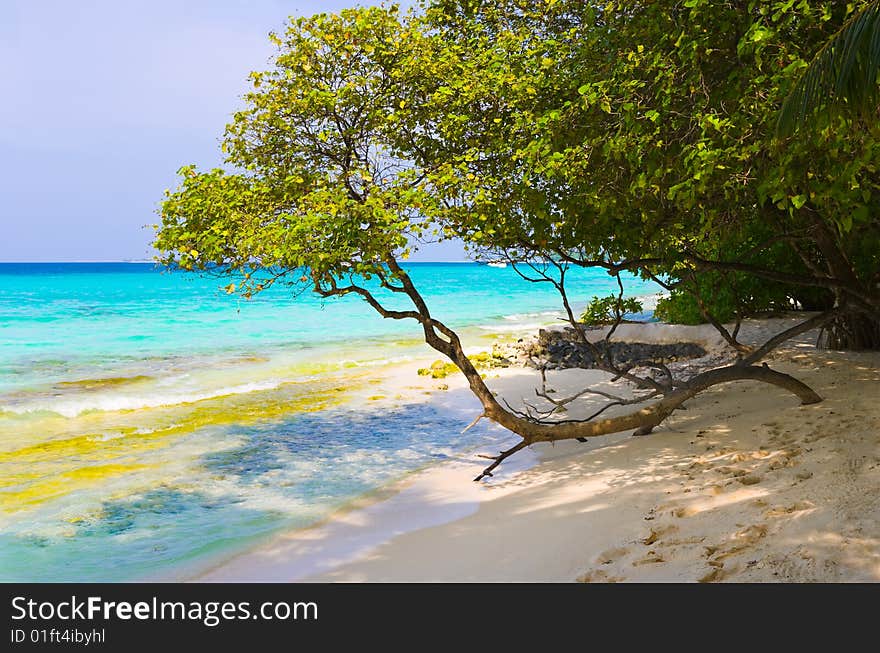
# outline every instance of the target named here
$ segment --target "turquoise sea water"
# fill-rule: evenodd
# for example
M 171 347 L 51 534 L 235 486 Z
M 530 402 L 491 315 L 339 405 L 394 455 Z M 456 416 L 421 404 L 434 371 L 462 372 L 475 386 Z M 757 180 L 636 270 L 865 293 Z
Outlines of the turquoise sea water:
M 474 412 L 444 406 L 441 392 L 421 402 L 391 397 L 372 402 L 373 384 L 387 364 L 436 355 L 420 341 L 417 324 L 382 319 L 357 298 L 324 301 L 276 286 L 247 302 L 221 292 L 219 279 L 159 270 L 153 264 L 74 263 L 68 264 L 0 264 L 0 580 L 128 580 L 146 578 L 216 555 L 233 552 L 277 530 L 312 523 L 349 500 L 419 468 L 504 436 L 486 425 L 460 434 Z M 410 273 L 437 317 L 461 331 L 466 345 L 490 348 L 495 339 L 530 331 L 559 317 L 559 302 L 551 286 L 526 282 L 512 270 L 473 264 L 409 264 Z M 570 291 L 583 301 L 616 290 L 616 283 L 601 272 L 573 272 Z M 630 294 L 651 294 L 657 287 L 632 279 L 627 287 Z

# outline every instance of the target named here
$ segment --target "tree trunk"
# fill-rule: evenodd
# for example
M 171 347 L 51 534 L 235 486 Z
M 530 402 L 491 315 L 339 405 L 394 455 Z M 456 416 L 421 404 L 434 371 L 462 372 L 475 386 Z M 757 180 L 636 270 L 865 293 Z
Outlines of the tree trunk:
M 839 350 L 853 350 L 880 349 L 880 314 L 876 289 L 860 277 L 847 255 L 840 237 L 815 212 L 807 210 L 806 213 L 814 226 L 812 235 L 818 248 L 825 260 L 830 275 L 846 283 L 845 287 L 836 289 L 834 293 L 835 305 L 840 307 L 860 305 L 862 310 L 848 312 L 835 318 L 823 329 L 822 336 L 817 344 L 820 347 Z
M 807 385 L 789 375 L 773 370 L 766 366 L 735 364 L 701 373 L 659 401 L 625 415 L 598 420 L 563 422 L 535 422 L 514 414 L 502 408 L 492 396 L 483 397 L 484 415 L 521 437 L 523 442 L 493 458 L 494 463 L 480 474 L 475 481 L 492 475 L 492 471 L 502 460 L 524 447 L 539 442 L 553 442 L 570 439 L 580 440 L 633 429 L 636 436 L 649 433 L 685 402 L 712 386 L 743 380 L 760 381 L 781 387 L 798 397 L 804 405 L 820 402 L 822 398 Z M 479 386 L 486 388 L 476 373 L 470 387 Z M 462 370 L 471 381 L 468 371 Z
M 837 317 L 825 327 L 817 344 L 822 348 L 838 350 L 875 350 L 880 349 L 880 322 L 867 315 L 858 313 L 849 313 Z

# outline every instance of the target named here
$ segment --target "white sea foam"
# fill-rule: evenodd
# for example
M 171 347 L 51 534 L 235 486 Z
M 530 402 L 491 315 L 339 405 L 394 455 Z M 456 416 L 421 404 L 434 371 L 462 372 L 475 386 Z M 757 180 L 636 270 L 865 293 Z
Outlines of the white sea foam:
M 94 411 L 116 411 L 163 407 L 196 402 L 223 396 L 270 390 L 277 388 L 286 381 L 279 379 L 270 379 L 263 381 L 246 383 L 190 392 L 157 392 L 141 394 L 107 393 L 96 393 L 66 398 L 42 398 L 15 404 L 0 405 L 0 411 L 18 414 L 45 412 L 54 413 L 70 418 L 76 417 L 84 413 Z
M 521 323 L 508 325 L 498 324 L 479 325 L 478 328 L 484 331 L 488 331 L 496 333 L 511 333 L 521 331 L 529 331 L 538 329 L 546 325 L 546 323 L 534 322 L 532 323 Z
M 653 294 L 637 296 L 637 298 L 641 301 L 644 310 L 649 311 L 655 310 L 659 299 L 666 297 L 668 293 L 664 292 L 651 293 Z
M 340 365 L 344 366 L 361 367 L 376 367 L 385 365 L 398 364 L 412 361 L 413 357 L 409 355 L 401 355 L 392 357 L 367 360 L 345 359 L 339 361 Z
M 539 317 L 551 317 L 560 315 L 558 311 L 540 311 L 542 312 L 520 313 L 516 313 L 502 316 L 502 319 L 510 321 L 520 321 L 528 319 L 533 319 Z

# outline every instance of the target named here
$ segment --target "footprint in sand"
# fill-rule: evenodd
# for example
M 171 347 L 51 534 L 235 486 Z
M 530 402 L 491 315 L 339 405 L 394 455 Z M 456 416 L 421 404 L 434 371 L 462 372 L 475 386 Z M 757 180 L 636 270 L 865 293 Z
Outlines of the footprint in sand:
M 815 504 L 809 501 L 800 501 L 788 506 L 778 506 L 771 508 L 764 513 L 765 517 L 771 518 L 776 517 L 794 514 L 794 513 L 801 512 L 815 508 Z
M 638 560 L 633 561 L 631 565 L 635 567 L 650 564 L 656 564 L 665 562 L 664 558 L 660 554 L 653 550 L 649 550 L 646 555 L 642 558 Z
M 699 578 L 697 582 L 702 583 L 708 583 L 719 582 L 725 579 L 729 574 L 724 569 L 724 563 L 719 562 L 716 565 L 711 562 L 709 564 L 711 568 L 709 572 L 700 578 Z
M 735 568 L 725 568 L 726 560 L 746 552 L 766 536 L 768 530 L 766 524 L 755 524 L 746 527 L 735 533 L 729 541 L 721 544 L 704 546 L 704 554 L 710 569 L 705 575 L 698 579 L 698 582 L 717 582 L 729 577 Z
M 782 429 L 779 424 L 775 423 L 765 423 L 760 426 L 766 426 L 771 437 L 771 439 L 783 437 L 783 433 Z
M 789 435 L 780 435 L 769 438 L 770 442 L 776 445 L 783 446 L 788 446 L 793 444 L 797 441 L 796 437 Z
M 774 471 L 785 468 L 793 467 L 799 464 L 796 459 L 802 454 L 804 453 L 804 450 L 798 447 L 795 447 L 783 450 L 769 463 L 768 470 Z
M 577 578 L 575 582 L 586 583 L 595 583 L 599 582 L 612 583 L 622 582 L 625 578 L 609 575 L 605 570 L 592 570 L 594 571 L 587 572 Z
M 785 468 L 794 466 L 796 464 L 792 458 L 782 456 L 775 459 L 769 464 L 768 469 L 770 471 L 777 471 Z
M 748 474 L 747 470 L 745 470 L 729 466 L 722 466 L 715 469 L 718 472 L 729 476 L 736 477 L 744 476 Z
M 754 524 L 746 527 L 734 534 L 734 539 L 749 545 L 755 543 L 766 536 L 768 529 L 766 524 Z
M 663 526 L 652 527 L 647 535 L 639 540 L 644 545 L 649 546 L 660 540 L 664 536 L 678 531 L 678 527 L 673 525 L 662 527 Z
M 629 553 L 629 549 L 625 547 L 617 547 L 605 551 L 599 554 L 595 560 L 595 564 L 605 565 L 610 564 L 623 557 Z
M 690 472 L 703 472 L 709 464 L 701 459 L 697 459 L 688 465 L 685 469 Z
M 763 450 L 758 450 L 753 452 L 742 452 L 732 455 L 730 461 L 736 463 L 754 460 L 759 460 L 767 457 L 771 455 L 769 451 Z

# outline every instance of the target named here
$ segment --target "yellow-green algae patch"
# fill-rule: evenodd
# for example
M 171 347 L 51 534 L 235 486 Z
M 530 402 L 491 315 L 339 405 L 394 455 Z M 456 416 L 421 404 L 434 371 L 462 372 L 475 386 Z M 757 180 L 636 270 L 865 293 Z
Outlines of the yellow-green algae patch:
M 354 377 L 347 386 L 315 387 L 314 383 L 284 383 L 276 389 L 218 396 L 197 401 L 145 408 L 87 412 L 71 419 L 52 414 L 39 416 L 10 414 L 0 420 L 0 462 L 12 461 L 18 456 L 40 457 L 87 453 L 82 448 L 112 448 L 139 440 L 150 440 L 210 425 L 243 424 L 293 413 L 319 411 L 345 402 L 345 392 L 357 389 L 364 380 Z M 19 446 L 23 441 L 29 443 L 23 447 Z
M 0 480 L 0 488 L 13 486 L 36 480 L 45 475 L 35 471 L 30 471 L 28 472 L 4 473 Z
M 496 354 L 483 351 L 468 357 L 475 368 L 479 370 L 506 367 L 510 367 L 510 362 L 506 359 Z M 430 376 L 435 379 L 445 378 L 451 374 L 460 372 L 459 368 L 453 363 L 441 360 L 437 360 L 433 362 L 429 368 L 418 368 L 417 373 L 421 376 Z
M 63 439 L 53 440 L 25 447 L 14 451 L 0 452 L 0 463 L 15 462 L 20 464 L 57 461 L 59 459 L 75 459 L 79 461 L 94 461 L 113 458 L 121 454 L 129 454 L 144 448 L 155 448 L 152 441 L 162 436 L 155 433 L 138 433 L 130 427 L 121 431 L 129 433 L 108 439 L 101 434 L 92 434 Z
M 316 389 L 314 383 L 288 383 L 271 390 L 214 397 L 200 401 L 152 408 L 89 413 L 70 419 L 53 416 L 43 419 L 24 418 L 13 420 L 16 430 L 9 429 L 5 442 L 10 444 L 52 433 L 47 423 L 61 427 L 55 438 L 0 452 L 0 511 L 8 513 L 29 509 L 76 491 L 96 486 L 108 478 L 159 466 L 151 459 L 147 465 L 138 456 L 167 447 L 198 430 L 210 426 L 247 425 L 292 414 L 317 411 L 343 404 L 345 399 L 343 392 L 357 389 L 365 381 L 362 377 L 346 379 L 347 387 L 339 387 L 339 379 Z
M 107 464 L 81 467 L 47 479 L 31 484 L 19 491 L 0 491 L 0 510 L 8 513 L 15 512 L 43 503 L 52 499 L 56 499 L 75 491 L 93 486 L 108 478 L 145 469 L 148 465 L 138 464 Z
M 61 381 L 54 384 L 55 387 L 63 389 L 70 389 L 93 390 L 102 389 L 137 383 L 152 380 L 153 377 L 142 375 L 127 377 L 115 377 L 91 379 L 84 379 L 72 381 Z

